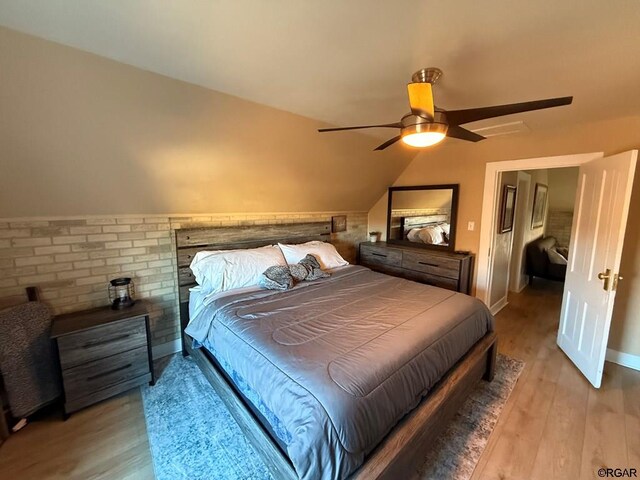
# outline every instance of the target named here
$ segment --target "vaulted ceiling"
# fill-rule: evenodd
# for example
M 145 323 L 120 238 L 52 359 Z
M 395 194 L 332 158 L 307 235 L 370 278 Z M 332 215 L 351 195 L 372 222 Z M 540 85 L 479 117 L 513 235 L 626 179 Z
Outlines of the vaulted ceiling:
M 0 0 L 0 25 L 75 47 L 154 72 L 332 124 L 344 125 L 395 121 L 408 110 L 405 86 L 414 70 L 436 65 L 445 71 L 436 93 L 436 103 L 445 108 L 464 108 L 574 94 L 572 107 L 519 115 L 533 130 L 630 114 L 640 110 L 640 96 L 636 90 L 640 77 L 640 3 L 636 0 L 550 0 L 522 1 L 348 0 L 303 1 L 293 0 L 183 0 L 179 1 L 131 0 Z

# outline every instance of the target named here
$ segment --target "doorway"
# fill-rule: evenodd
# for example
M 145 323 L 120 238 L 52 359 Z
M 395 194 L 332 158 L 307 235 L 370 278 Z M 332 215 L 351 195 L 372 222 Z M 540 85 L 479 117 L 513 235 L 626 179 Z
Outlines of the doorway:
M 486 304 L 490 304 L 489 291 L 491 275 L 490 255 L 493 238 L 492 232 L 497 228 L 498 218 L 493 207 L 500 193 L 500 174 L 504 172 L 512 172 L 554 168 L 578 167 L 596 159 L 604 157 L 602 152 L 537 158 L 487 163 L 483 196 L 483 205 L 480 230 L 480 241 L 477 262 L 476 296 Z
M 569 254 L 557 340 L 558 345 L 595 388 L 600 388 L 608 338 L 620 271 L 620 263 L 638 151 L 632 150 L 606 157 L 601 153 L 596 153 L 488 163 L 486 169 L 482 216 L 480 246 L 478 257 L 477 297 L 489 305 L 491 301 L 491 291 L 493 268 L 501 263 L 494 256 L 494 229 L 499 225 L 502 232 L 504 222 L 498 223 L 496 199 L 503 186 L 503 175 L 508 172 L 579 166 L 579 176 Z M 532 223 L 542 225 L 543 208 L 534 201 Z
M 495 200 L 494 211 L 499 220 L 498 227 L 493 232 L 489 305 L 491 312 L 495 314 L 507 305 L 510 293 L 520 293 L 534 278 L 537 282 L 551 281 L 563 283 L 566 273 L 570 239 L 578 179 L 578 167 L 558 168 L 503 172 L 499 175 L 500 194 Z

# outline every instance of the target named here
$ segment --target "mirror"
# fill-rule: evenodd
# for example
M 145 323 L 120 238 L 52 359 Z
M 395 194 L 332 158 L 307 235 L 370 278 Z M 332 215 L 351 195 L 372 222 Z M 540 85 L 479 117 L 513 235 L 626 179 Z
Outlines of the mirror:
M 438 185 L 394 187 L 389 188 L 388 199 L 387 232 L 387 243 L 397 243 L 428 248 L 451 250 L 455 250 L 455 236 L 458 196 L 458 184 Z

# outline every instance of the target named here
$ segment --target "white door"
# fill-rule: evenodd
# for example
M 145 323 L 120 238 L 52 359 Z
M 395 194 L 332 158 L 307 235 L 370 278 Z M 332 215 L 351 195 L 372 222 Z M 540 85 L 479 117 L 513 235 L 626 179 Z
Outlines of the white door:
M 630 199 L 638 151 L 634 150 L 609 157 L 594 160 L 580 166 L 575 212 L 570 243 L 570 248 L 558 336 L 558 345 L 596 388 L 600 387 L 614 302 Z

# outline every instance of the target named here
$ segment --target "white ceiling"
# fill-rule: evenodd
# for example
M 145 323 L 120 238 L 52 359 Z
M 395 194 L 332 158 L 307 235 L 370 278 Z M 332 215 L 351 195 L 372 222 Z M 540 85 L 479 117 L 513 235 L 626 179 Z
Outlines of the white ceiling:
M 573 106 L 493 120 L 491 124 L 523 119 L 531 129 L 640 113 L 640 2 L 636 0 L 466 0 L 462 1 L 408 0 L 334 0 L 312 1 L 288 0 L 0 0 L 0 25 L 108 57 L 138 67 L 336 125 L 389 122 L 398 120 L 408 109 L 405 86 L 416 69 L 436 65 L 445 71 L 436 91 L 436 104 L 447 109 L 466 108 L 574 94 Z

